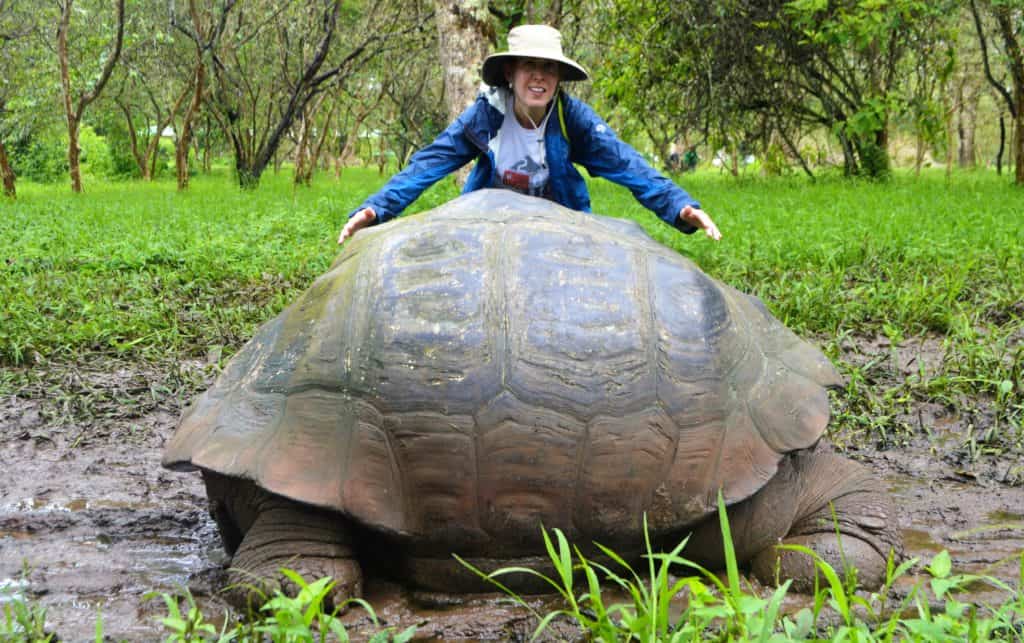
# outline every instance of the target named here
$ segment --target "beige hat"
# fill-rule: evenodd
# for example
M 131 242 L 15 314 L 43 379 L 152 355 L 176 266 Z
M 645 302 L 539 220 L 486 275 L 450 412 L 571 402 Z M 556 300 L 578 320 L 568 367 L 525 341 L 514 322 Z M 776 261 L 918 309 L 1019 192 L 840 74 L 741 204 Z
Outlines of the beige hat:
M 536 58 L 560 62 L 560 81 L 588 80 L 589 75 L 583 67 L 563 54 L 561 43 L 561 35 L 558 30 L 546 25 L 521 25 L 510 30 L 508 36 L 509 51 L 488 56 L 482 64 L 482 80 L 490 86 L 503 86 L 507 84 L 502 65 L 517 58 Z

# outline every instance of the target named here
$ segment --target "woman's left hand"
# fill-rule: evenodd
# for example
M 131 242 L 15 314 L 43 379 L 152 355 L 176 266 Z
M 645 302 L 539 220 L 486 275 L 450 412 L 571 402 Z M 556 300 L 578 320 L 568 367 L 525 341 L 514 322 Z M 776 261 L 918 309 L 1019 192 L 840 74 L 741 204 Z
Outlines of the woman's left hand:
M 717 241 L 721 239 L 721 233 L 711 218 L 707 213 L 700 209 L 687 205 L 680 211 L 679 216 L 682 220 L 697 228 L 704 230 L 707 236 L 713 240 Z

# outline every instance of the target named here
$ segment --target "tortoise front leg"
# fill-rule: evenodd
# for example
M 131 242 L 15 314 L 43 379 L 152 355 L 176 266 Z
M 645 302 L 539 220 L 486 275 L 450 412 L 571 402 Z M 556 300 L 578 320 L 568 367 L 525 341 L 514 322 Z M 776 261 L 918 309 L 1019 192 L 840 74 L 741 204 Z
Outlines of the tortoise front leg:
M 855 462 L 829 453 L 802 452 L 793 454 L 781 461 L 776 475 L 753 496 L 728 508 L 727 513 L 737 560 L 742 564 L 749 564 L 753 573 L 761 582 L 772 584 L 777 580 L 792 579 L 795 591 L 809 591 L 813 589 L 816 572 L 813 559 L 805 553 L 776 549 L 779 544 L 801 545 L 810 548 L 840 573 L 846 565 L 857 568 L 861 588 L 875 589 L 884 583 L 887 558 L 891 549 L 902 558 L 902 545 L 896 523 L 895 510 L 887 492 L 870 471 Z M 712 516 L 694 528 L 688 545 L 681 555 L 716 569 L 724 566 L 723 546 L 718 517 Z
M 903 546 L 897 523 L 895 508 L 888 492 L 873 473 L 858 463 L 832 454 L 815 452 L 796 455 L 792 458 L 794 487 L 781 491 L 792 494 L 797 506 L 794 522 L 781 543 L 808 547 L 839 572 L 848 567 L 856 568 L 858 585 L 865 589 L 878 589 L 885 581 L 887 560 L 891 551 L 899 562 L 903 557 Z M 773 545 L 758 552 L 751 560 L 752 571 L 761 581 L 772 582 L 778 569 L 780 578 L 793 578 L 795 589 L 807 591 L 813 588 L 815 573 L 813 560 L 804 553 L 776 549 Z
M 277 588 L 294 597 L 300 591 L 279 569 L 286 568 L 298 572 L 308 583 L 329 575 L 337 583 L 327 598 L 327 610 L 340 605 L 348 599 L 362 594 L 362 570 L 355 556 L 351 526 L 343 516 L 268 493 L 249 483 L 205 474 L 209 495 L 214 499 L 216 517 L 228 551 L 233 555 L 228 575 L 229 584 L 228 601 L 243 609 L 259 598 L 253 587 L 268 596 Z M 232 552 L 231 538 L 241 533 L 241 541 Z

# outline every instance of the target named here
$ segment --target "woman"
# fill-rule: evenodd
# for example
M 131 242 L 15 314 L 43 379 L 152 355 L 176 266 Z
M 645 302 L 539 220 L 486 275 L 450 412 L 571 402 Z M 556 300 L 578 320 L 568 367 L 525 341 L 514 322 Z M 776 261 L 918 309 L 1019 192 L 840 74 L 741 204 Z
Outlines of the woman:
M 477 163 L 466 182 L 463 192 L 486 188 L 504 188 L 550 199 L 575 210 L 591 211 L 587 185 L 572 163 L 584 166 L 592 176 L 600 176 L 629 188 L 638 201 L 668 223 L 687 235 L 700 228 L 715 241 L 722 237 L 715 223 L 686 192 L 651 167 L 636 150 L 621 141 L 588 105 L 559 91 L 559 82 L 588 80 L 585 68 L 563 55 L 560 32 L 545 25 L 523 25 L 508 32 L 509 51 L 491 55 L 483 62 L 482 77 L 487 86 L 474 103 L 429 145 L 415 154 L 407 167 L 350 214 L 337 243 L 341 244 L 365 226 L 393 219 L 431 185 L 476 158 Z

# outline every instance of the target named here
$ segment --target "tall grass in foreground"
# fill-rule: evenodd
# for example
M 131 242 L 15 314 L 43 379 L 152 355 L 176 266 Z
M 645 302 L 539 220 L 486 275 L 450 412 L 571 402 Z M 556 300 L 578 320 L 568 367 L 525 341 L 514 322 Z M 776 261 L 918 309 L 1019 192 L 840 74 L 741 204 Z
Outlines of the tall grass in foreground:
M 335 584 L 331 578 L 322 578 L 309 583 L 292 570 L 282 569 L 282 573 L 294 582 L 299 591 L 295 596 L 288 596 L 278 591 L 266 598 L 258 609 L 243 618 L 226 618 L 219 628 L 208 621 L 187 589 L 176 594 L 152 592 L 144 596 L 144 600 L 162 600 L 167 614 L 158 620 L 166 636 L 165 643 L 233 642 L 246 643 L 309 643 L 328 641 L 347 643 L 350 639 L 349 631 L 338 617 L 341 612 L 350 607 L 364 609 L 377 631 L 368 639 L 368 643 L 406 643 L 416 634 L 415 624 L 398 632 L 393 628 L 381 627 L 373 607 L 361 599 L 354 598 L 331 610 L 326 609 L 325 600 Z M 48 643 L 57 639 L 57 634 L 48 632 L 45 627 L 46 609 L 17 598 L 6 600 L 0 587 L 0 597 L 4 618 L 0 623 L 0 642 Z M 104 635 L 102 615 L 99 615 L 95 630 L 95 642 L 102 643 L 110 639 Z
M 653 552 L 644 520 L 647 569 L 644 577 L 613 551 L 598 545 L 601 551 L 617 568 L 589 560 L 556 529 L 542 532 L 546 549 L 558 577 L 552 578 L 526 568 L 503 568 L 486 575 L 464 561 L 458 560 L 531 612 L 539 622 L 531 638 L 538 638 L 556 619 L 565 618 L 579 626 L 587 640 L 608 642 L 631 641 L 645 642 L 754 641 L 761 643 L 792 641 L 1024 641 L 1024 552 L 1020 553 L 1019 579 L 1016 589 L 992 577 L 952 574 L 949 554 L 942 550 L 925 568 L 932 580 L 918 582 L 899 605 L 890 605 L 887 599 L 894 582 L 919 562 L 913 558 L 898 565 L 890 556 L 885 584 L 879 591 L 868 594 L 857 591 L 855 576 L 843 577 L 811 549 L 786 545 L 813 557 L 822 582 L 813 597 L 813 605 L 791 614 L 784 613 L 783 604 L 791 582 L 785 580 L 767 599 L 742 588 L 723 500 L 719 494 L 719 517 L 725 545 L 726 579 L 684 558 L 685 540 L 669 553 Z M 498 579 L 503 576 L 522 573 L 537 575 L 561 596 L 565 607 L 545 614 L 537 613 L 526 599 L 505 587 Z M 959 590 L 981 579 L 1007 592 L 1007 600 L 999 606 L 976 607 L 956 599 Z M 602 581 L 630 598 L 629 602 L 609 604 Z M 690 569 L 697 574 L 678 578 L 669 572 Z M 576 578 L 583 578 L 583 587 L 576 587 Z

